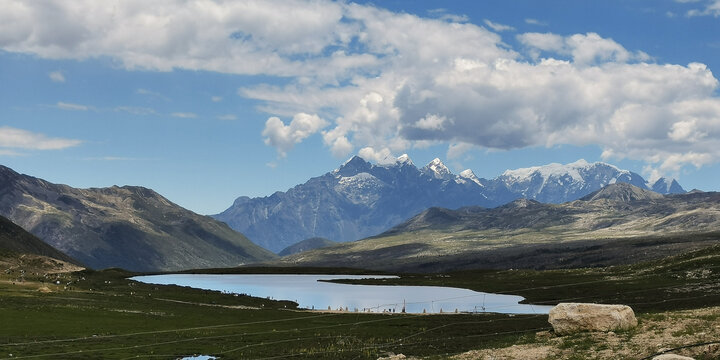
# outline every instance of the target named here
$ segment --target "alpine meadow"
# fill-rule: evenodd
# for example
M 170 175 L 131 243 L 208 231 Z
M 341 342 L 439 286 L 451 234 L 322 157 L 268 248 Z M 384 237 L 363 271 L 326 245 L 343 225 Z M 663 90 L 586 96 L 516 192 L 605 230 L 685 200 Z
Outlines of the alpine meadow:
M 46 0 L 0 0 L 0 359 L 128 359 L 611 360 L 720 360 L 720 79 L 720 0 L 511 0 L 507 1 L 355 0 Z

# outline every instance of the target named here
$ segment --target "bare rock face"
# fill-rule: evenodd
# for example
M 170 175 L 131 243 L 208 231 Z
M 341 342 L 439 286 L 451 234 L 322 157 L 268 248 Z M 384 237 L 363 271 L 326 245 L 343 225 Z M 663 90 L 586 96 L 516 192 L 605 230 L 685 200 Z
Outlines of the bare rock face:
M 664 354 L 655 357 L 654 356 L 652 360 L 694 360 L 693 358 L 674 354 Z
M 632 329 L 637 326 L 637 320 L 632 309 L 628 306 L 624 305 L 607 305 L 587 303 L 560 303 L 549 311 L 549 321 L 553 328 L 556 334 L 563 335 L 586 331 L 601 331 L 606 332 L 611 331 Z

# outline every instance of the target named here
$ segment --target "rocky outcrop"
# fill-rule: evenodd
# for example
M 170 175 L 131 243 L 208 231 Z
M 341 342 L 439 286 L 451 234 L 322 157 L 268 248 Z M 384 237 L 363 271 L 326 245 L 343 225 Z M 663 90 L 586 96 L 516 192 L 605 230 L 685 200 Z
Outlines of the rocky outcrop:
M 549 321 L 557 335 L 564 335 L 587 331 L 601 331 L 606 332 L 611 331 L 632 329 L 637 326 L 637 320 L 632 309 L 628 306 L 624 305 L 608 305 L 585 303 L 560 303 L 549 311 Z

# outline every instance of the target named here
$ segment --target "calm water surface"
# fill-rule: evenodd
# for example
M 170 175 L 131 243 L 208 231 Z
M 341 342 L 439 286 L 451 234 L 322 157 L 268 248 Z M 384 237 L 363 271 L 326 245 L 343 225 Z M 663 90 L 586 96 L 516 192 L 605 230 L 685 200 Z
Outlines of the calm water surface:
M 133 277 L 132 280 L 152 284 L 188 286 L 195 288 L 241 294 L 246 294 L 257 297 L 295 301 L 301 308 L 321 310 L 342 310 L 366 312 L 400 312 L 404 302 L 407 313 L 433 313 L 458 311 L 463 312 L 490 312 L 514 314 L 547 314 L 551 306 L 545 306 L 518 304 L 524 297 L 486 293 L 457 288 L 428 286 L 350 285 L 324 282 L 318 280 L 380 278 L 397 278 L 393 276 L 357 275 L 309 275 L 231 274 L 221 275 L 199 274 L 169 274 Z

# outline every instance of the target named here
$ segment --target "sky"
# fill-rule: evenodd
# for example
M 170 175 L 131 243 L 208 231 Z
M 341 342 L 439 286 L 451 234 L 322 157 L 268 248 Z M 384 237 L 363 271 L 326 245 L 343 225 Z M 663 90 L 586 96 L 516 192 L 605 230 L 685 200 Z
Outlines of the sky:
M 202 214 L 220 213 L 239 196 L 268 196 L 330 171 L 355 154 L 376 163 L 407 153 L 419 167 L 438 157 L 455 173 L 470 167 L 479 177 L 493 178 L 505 170 L 552 163 L 604 161 L 638 173 L 651 180 L 663 176 L 674 177 L 687 189 L 720 190 L 720 81 L 720 0 L 556 0 L 420 1 L 416 0 L 362 1 L 288 0 L 226 1 L 122 1 L 68 0 L 30 1 L 0 0 L 0 163 L 22 173 L 80 188 L 131 185 L 150 187 L 177 204 Z

